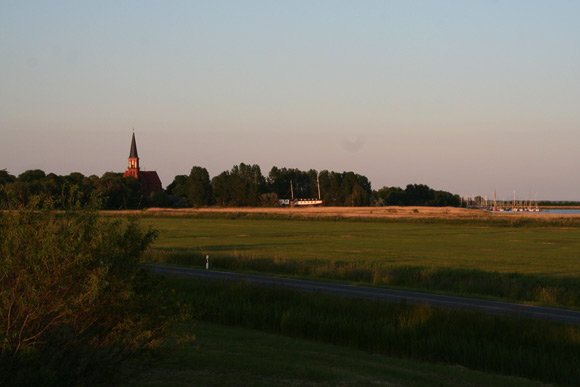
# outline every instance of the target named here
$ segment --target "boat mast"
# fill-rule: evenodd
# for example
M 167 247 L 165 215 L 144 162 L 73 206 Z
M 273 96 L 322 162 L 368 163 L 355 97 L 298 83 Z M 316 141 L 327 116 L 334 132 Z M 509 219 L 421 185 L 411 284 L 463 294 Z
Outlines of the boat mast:
M 294 199 L 293 188 L 292 179 L 291 181 L 291 198 L 292 202 Z
M 321 198 L 320 188 L 319 181 L 319 173 L 317 173 L 317 180 L 318 196 L 319 201 Z

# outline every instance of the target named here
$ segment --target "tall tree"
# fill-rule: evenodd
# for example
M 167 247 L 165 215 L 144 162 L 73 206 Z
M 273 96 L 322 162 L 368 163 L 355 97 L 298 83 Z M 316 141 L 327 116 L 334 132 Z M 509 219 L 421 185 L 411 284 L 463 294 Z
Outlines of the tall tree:
M 4 185 L 12 183 L 15 181 L 16 181 L 16 177 L 7 172 L 6 169 L 2 169 L 1 171 L 0 169 L 0 185 Z
M 186 187 L 187 197 L 190 206 L 195 207 L 202 207 L 211 204 L 212 196 L 212 188 L 208 171 L 204 168 L 198 166 L 194 166 L 191 171 L 187 179 Z
M 226 206 L 258 206 L 262 202 L 261 195 L 266 193 L 266 181 L 262 174 L 259 165 L 249 165 L 243 163 L 233 167 L 230 171 L 226 171 L 213 178 L 211 182 L 215 202 L 220 205 Z
M 96 182 L 96 189 L 105 199 L 104 208 L 113 209 L 117 209 L 138 208 L 142 203 L 143 197 L 140 184 L 138 180 L 132 177 L 123 177 L 123 173 L 107 172 Z
M 36 170 L 28 170 L 19 175 L 18 178 L 19 181 L 27 183 L 41 180 L 45 178 L 47 174 L 43 171 L 39 169 L 34 169 Z
M 375 193 L 376 198 L 378 203 L 382 205 L 389 206 L 402 206 L 406 205 L 406 191 L 399 187 L 383 187 Z
M 267 189 L 271 192 L 276 193 L 281 198 L 290 198 L 291 194 L 291 187 L 296 198 L 309 198 L 313 196 L 316 189 L 313 190 L 312 179 L 311 172 L 314 172 L 314 188 L 316 187 L 316 171 L 312 171 L 306 172 L 296 169 L 281 168 L 273 167 L 268 175 L 267 184 Z
M 231 205 L 232 200 L 231 196 L 234 190 L 231 186 L 231 180 L 229 171 L 225 171 L 220 174 L 214 177 L 211 182 L 212 186 L 213 197 L 216 204 L 222 206 L 226 206 Z
M 168 185 L 166 190 L 169 195 L 179 196 L 185 198 L 187 197 L 187 185 L 188 175 L 178 175 L 174 178 L 173 182 Z
M 434 195 L 433 190 L 426 185 L 422 184 L 408 184 L 405 190 L 407 194 L 407 204 L 410 205 L 423 206 L 433 199 Z

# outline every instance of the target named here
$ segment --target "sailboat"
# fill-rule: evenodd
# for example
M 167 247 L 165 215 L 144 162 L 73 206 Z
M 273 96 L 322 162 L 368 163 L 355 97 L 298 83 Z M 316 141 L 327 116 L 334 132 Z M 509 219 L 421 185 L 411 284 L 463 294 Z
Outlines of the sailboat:
M 317 173 L 317 177 L 318 199 L 314 198 L 302 199 L 294 198 L 293 186 L 292 181 L 290 182 L 291 188 L 291 200 L 285 199 L 281 199 L 280 202 L 281 205 L 288 205 L 293 207 L 296 206 L 303 206 L 301 207 L 310 206 L 317 206 L 322 205 L 323 201 L 322 202 L 320 191 L 319 176 Z
M 291 205 L 294 206 L 317 206 L 322 205 L 323 201 L 321 199 L 320 189 L 319 178 L 319 174 L 317 174 L 317 183 L 318 195 L 318 199 L 313 198 L 305 199 L 294 199 L 293 191 L 292 186 L 292 181 L 291 184 L 292 198 Z

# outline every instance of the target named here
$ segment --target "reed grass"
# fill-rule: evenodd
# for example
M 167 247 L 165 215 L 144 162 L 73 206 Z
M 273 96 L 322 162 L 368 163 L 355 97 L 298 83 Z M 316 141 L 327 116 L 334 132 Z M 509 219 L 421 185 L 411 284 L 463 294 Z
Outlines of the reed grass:
M 168 386 L 260 386 L 269 387 L 273 386 L 364 387 L 375 385 L 426 387 L 440 386 L 502 387 L 540 387 L 546 384 L 522 378 L 483 373 L 453 365 L 435 364 L 373 354 L 352 348 L 295 338 L 244 328 L 199 321 L 195 325 L 196 341 L 185 346 L 168 346 L 164 352 L 165 356 L 143 367 L 142 363 L 137 364 L 135 372 L 127 378 L 123 385 L 140 387 L 145 386 L 157 387 Z
M 312 260 L 292 260 L 280 258 L 260 258 L 237 255 L 230 257 L 222 257 L 212 258 L 212 269 L 217 270 L 275 275 L 307 279 L 328 280 L 356 284 L 463 296 L 477 298 L 528 303 L 545 306 L 580 309 L 580 278 L 568 278 L 548 277 L 531 274 L 488 272 L 474 269 L 464 269 L 428 266 L 397 266 L 377 263 Z M 205 268 L 206 261 L 205 255 L 182 252 L 158 252 L 148 252 L 148 261 L 159 263 L 201 268 Z
M 570 385 L 580 385 L 580 326 L 521 318 L 491 315 L 465 311 L 453 311 L 423 306 L 387 303 L 297 292 L 279 288 L 266 288 L 240 283 L 179 279 L 171 279 L 170 283 L 179 298 L 199 311 L 199 318 L 205 321 L 245 327 L 300 338 L 356 348 L 375 353 L 424 361 L 461 365 L 473 370 L 519 376 L 551 383 Z

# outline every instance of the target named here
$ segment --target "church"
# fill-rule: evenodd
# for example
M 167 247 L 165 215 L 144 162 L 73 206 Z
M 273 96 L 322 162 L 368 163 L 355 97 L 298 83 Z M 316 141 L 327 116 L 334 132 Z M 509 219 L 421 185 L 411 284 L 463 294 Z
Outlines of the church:
M 141 171 L 139 165 L 139 160 L 135 138 L 135 134 L 133 133 L 129 157 L 128 160 L 128 168 L 123 177 L 131 176 L 137 179 L 141 184 L 144 197 L 149 197 L 154 192 L 162 192 L 162 183 L 156 171 Z

